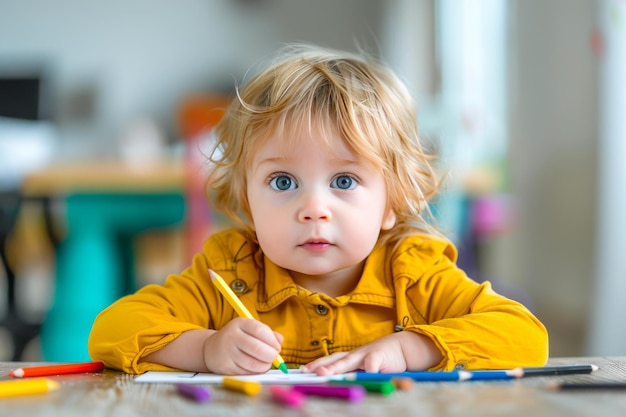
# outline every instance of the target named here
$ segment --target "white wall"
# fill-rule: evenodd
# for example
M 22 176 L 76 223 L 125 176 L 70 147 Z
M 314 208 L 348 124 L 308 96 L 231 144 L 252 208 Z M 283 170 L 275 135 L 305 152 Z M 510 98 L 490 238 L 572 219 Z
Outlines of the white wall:
M 602 0 L 601 5 L 601 12 L 598 20 L 603 39 L 603 55 L 601 61 L 600 106 L 600 131 L 598 193 L 599 208 L 597 214 L 597 238 L 594 289 L 593 293 L 594 307 L 592 311 L 591 330 L 587 345 L 592 355 L 623 355 L 626 351 L 626 333 L 624 329 L 626 282 L 626 103 L 626 27 L 623 23 L 626 18 L 626 3 L 613 0 Z
M 311 2 L 304 0 L 266 0 L 252 1 L 186 0 L 181 2 L 165 0 L 113 0 L 101 2 L 86 2 L 79 0 L 0 0 L 0 65 L 21 61 L 44 61 L 51 71 L 55 97 L 53 110 L 60 125 L 61 147 L 57 155 L 63 159 L 82 155 L 115 153 L 115 139 L 130 122 L 141 116 L 153 117 L 173 136 L 175 132 L 173 116 L 177 104 L 186 93 L 231 88 L 235 77 L 241 79 L 245 71 L 259 61 L 270 57 L 281 42 L 306 41 L 344 49 L 354 49 L 357 43 L 375 46 L 379 35 L 379 2 L 374 0 L 345 0 L 339 3 L 329 0 Z
M 597 184 L 596 162 L 598 142 L 598 61 L 591 51 L 591 36 L 595 27 L 598 3 L 592 0 L 517 0 L 510 3 L 512 28 L 510 75 L 510 158 L 513 188 L 519 208 L 519 222 L 514 235 L 507 239 L 505 255 L 496 260 L 502 275 L 508 280 L 523 287 L 534 300 L 536 312 L 546 324 L 551 335 L 552 353 L 562 355 L 583 354 L 591 306 L 591 291 L 594 283 L 596 190 Z
M 435 8 L 433 0 L 395 0 L 386 2 L 386 8 L 384 9 L 380 44 L 386 61 L 403 80 L 411 91 L 418 111 L 422 110 L 426 107 L 436 94 L 437 67 L 435 61 Z

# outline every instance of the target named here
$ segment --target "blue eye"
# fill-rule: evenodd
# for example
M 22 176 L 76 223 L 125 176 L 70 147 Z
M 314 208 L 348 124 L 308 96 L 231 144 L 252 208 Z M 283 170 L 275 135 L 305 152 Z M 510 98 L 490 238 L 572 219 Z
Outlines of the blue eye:
M 279 191 L 283 191 L 292 190 L 298 188 L 295 182 L 292 178 L 284 174 L 280 174 L 275 176 L 270 180 L 269 184 L 272 189 Z
M 352 177 L 348 175 L 338 175 L 331 183 L 331 187 L 343 190 L 350 190 L 355 188 L 358 182 Z

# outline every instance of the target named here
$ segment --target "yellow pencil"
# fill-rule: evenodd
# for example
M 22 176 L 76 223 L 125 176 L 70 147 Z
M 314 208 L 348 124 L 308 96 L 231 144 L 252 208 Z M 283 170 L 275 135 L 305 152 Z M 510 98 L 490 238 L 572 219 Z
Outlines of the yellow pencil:
M 236 391 L 244 393 L 247 395 L 252 396 L 259 394 L 262 388 L 261 383 L 254 381 L 247 381 L 229 377 L 223 377 L 223 387 L 227 389 Z
M 31 379 L 24 379 L 5 381 L 0 382 L 0 398 L 20 396 L 25 395 L 42 394 L 52 390 L 58 389 L 60 385 L 58 382 L 47 378 L 33 378 Z
M 229 303 L 235 310 L 239 316 L 247 318 L 254 319 L 252 315 L 241 302 L 220 275 L 209 269 L 209 273 L 213 283 Z M 282 358 L 279 354 L 273 362 L 273 365 L 284 373 L 288 373 L 288 370 Z

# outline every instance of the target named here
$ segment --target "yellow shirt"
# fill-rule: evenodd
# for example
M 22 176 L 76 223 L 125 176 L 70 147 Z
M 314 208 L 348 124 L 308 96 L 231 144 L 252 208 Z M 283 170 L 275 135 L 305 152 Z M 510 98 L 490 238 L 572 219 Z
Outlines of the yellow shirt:
M 229 230 L 213 236 L 205 242 L 202 253 L 194 257 L 193 264 L 179 275 L 170 275 L 163 285 L 149 285 L 119 300 L 100 313 L 94 323 L 89 340 L 89 352 L 93 360 L 102 361 L 108 366 L 132 373 L 171 369 L 161 365 L 138 361 L 143 357 L 161 348 L 186 331 L 205 328 L 220 329 L 237 315 L 213 285 L 207 270 L 211 268 L 223 277 L 254 316 L 284 336 L 281 355 L 287 364 L 305 364 L 318 357 L 340 351 L 348 351 L 396 331 L 413 331 L 430 337 L 443 353 L 443 360 L 432 370 L 473 369 L 495 369 L 544 365 L 548 356 L 548 338 L 546 329 L 523 305 L 494 293 L 489 283 L 477 284 L 455 265 L 456 249 L 448 242 L 427 236 L 415 236 L 405 239 L 394 252 L 379 247 L 368 257 L 360 282 L 351 293 L 336 298 L 297 287 L 287 271 L 272 263 L 237 230 Z

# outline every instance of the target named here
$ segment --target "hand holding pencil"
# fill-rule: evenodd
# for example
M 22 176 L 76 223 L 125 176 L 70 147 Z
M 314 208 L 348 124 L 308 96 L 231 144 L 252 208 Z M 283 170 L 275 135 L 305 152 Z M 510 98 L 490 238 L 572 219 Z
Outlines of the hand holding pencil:
M 226 302 L 230 304 L 240 317 L 255 320 L 253 316 L 221 277 L 213 271 L 209 269 L 209 273 L 215 286 L 224 297 Z M 268 331 L 260 326 L 268 327 L 259 322 L 240 324 L 235 319 L 218 332 L 222 333 L 228 331 L 237 337 L 242 337 L 241 331 L 247 336 L 251 335 L 262 340 L 264 344 L 271 345 L 271 341 L 267 340 L 263 341 L 262 337 L 268 338 L 265 334 Z M 275 367 L 285 373 L 287 373 L 287 367 L 280 354 L 277 354 L 272 362 Z M 246 355 L 251 355 L 247 351 L 248 347 L 248 343 L 243 343 L 236 347 Z M 209 343 L 219 339 L 219 335 L 215 334 L 210 337 Z M 274 333 L 269 338 L 276 337 Z M 252 371 L 247 368 L 246 371 Z M 279 344 L 282 341 L 278 340 Z

